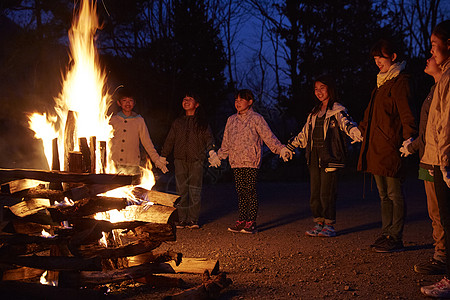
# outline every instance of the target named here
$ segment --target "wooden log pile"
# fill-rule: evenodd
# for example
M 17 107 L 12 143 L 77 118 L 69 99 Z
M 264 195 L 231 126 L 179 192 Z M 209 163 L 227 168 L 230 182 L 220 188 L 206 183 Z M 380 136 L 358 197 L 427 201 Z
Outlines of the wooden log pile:
M 129 205 L 129 199 L 99 196 L 97 192 L 136 183 L 136 176 L 110 174 L 72 173 L 56 171 L 9 169 L 0 169 L 0 182 L 1 186 L 0 201 L 1 205 L 0 222 L 0 270 L 2 278 L 1 288 L 7 289 L 8 283 L 15 282 L 11 287 L 20 287 L 22 295 L 27 290 L 34 293 L 41 287 L 44 294 L 48 288 L 42 285 L 30 286 L 31 283 L 38 281 L 47 270 L 47 281 L 55 281 L 61 289 L 61 295 L 67 292 L 64 288 L 90 287 L 133 279 L 144 278 L 152 274 L 168 272 L 163 263 L 171 261 L 177 265 L 181 263 L 181 254 L 169 252 L 159 253 L 157 249 L 163 242 L 176 240 L 176 229 L 172 221 L 176 210 L 173 205 L 179 196 L 137 188 L 132 192 L 142 198 L 141 205 Z M 96 219 L 95 215 L 109 211 L 115 209 L 128 216 L 127 221 L 114 222 Z M 46 182 L 58 187 L 62 184 L 71 188 L 64 190 L 52 190 L 45 186 Z M 145 259 L 135 259 L 145 254 Z M 128 266 L 128 260 L 133 261 L 132 265 Z M 99 242 L 106 239 L 106 245 Z M 71 205 L 63 205 L 64 201 Z M 45 237 L 43 232 L 50 236 Z M 136 261 L 141 261 L 137 266 Z

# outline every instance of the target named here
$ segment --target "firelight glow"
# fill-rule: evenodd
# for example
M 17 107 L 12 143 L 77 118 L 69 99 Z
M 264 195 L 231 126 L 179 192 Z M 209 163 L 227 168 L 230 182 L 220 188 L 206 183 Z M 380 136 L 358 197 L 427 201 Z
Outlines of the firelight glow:
M 106 89 L 106 74 L 100 65 L 94 42 L 95 33 L 99 27 L 97 14 L 93 4 L 88 0 L 82 0 L 78 18 L 75 18 L 69 33 L 70 49 L 70 55 L 71 59 L 70 66 L 63 80 L 62 90 L 55 100 L 55 115 L 48 117 L 44 114 L 36 113 L 30 116 L 30 126 L 36 133 L 36 138 L 43 138 L 47 161 L 51 162 L 52 145 L 51 140 L 57 136 L 48 133 L 48 127 L 53 127 L 58 136 L 58 146 L 60 157 L 60 162 L 64 162 L 64 131 L 69 110 L 75 112 L 76 120 L 75 142 L 78 143 L 78 138 L 95 136 L 98 141 L 107 141 L 112 137 L 113 131 L 109 121 L 111 115 L 108 115 L 108 110 L 112 102 L 111 96 Z M 96 165 L 98 170 L 100 167 L 100 156 L 98 153 Z M 77 144 L 74 150 L 78 150 Z

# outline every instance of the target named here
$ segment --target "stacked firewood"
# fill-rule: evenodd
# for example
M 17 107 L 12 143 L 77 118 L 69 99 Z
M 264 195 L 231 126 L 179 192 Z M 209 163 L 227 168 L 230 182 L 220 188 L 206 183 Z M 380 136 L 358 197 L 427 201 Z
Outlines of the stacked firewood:
M 130 205 L 128 198 L 120 198 L 97 196 L 98 193 L 116 187 L 133 184 L 136 178 L 132 176 L 111 174 L 67 173 L 55 171 L 15 170 L 0 169 L 1 194 L 0 199 L 2 206 L 0 217 L 0 266 L 3 287 L 7 281 L 25 281 L 32 282 L 40 278 L 47 271 L 46 281 L 57 282 L 58 287 L 86 287 L 144 277 L 149 274 L 168 272 L 161 269 L 161 262 L 172 260 L 179 265 L 182 254 L 167 252 L 157 254 L 154 250 L 164 242 L 175 240 L 175 227 L 172 221 L 176 209 L 173 205 L 178 196 L 135 187 L 132 191 L 142 202 Z M 107 220 L 98 220 L 93 216 L 114 209 L 125 212 L 132 220 L 113 223 Z M 65 191 L 48 189 L 46 182 L 59 183 L 72 183 L 77 182 L 78 186 Z M 140 259 L 141 265 L 128 266 L 128 260 L 137 261 L 137 257 L 145 253 L 145 259 Z M 103 238 L 107 244 L 98 242 Z M 23 292 L 24 287 L 18 287 Z
M 28 299 L 40 294 L 44 300 L 64 297 L 65 299 L 96 298 L 105 296 L 99 287 L 108 284 L 133 280 L 149 284 L 165 286 L 180 286 L 183 280 L 154 274 L 177 273 L 199 273 L 210 272 L 214 275 L 218 273 L 219 267 L 218 261 L 205 259 L 183 258 L 181 253 L 170 251 L 163 251 L 156 249 L 165 241 L 175 241 L 176 228 L 173 224 L 177 217 L 174 205 L 179 196 L 132 186 L 141 179 L 134 176 L 115 174 L 72 173 L 67 172 L 13 169 L 0 169 L 0 268 L 2 279 L 0 283 L 0 295 Z M 232 282 L 223 274 L 210 278 L 198 287 L 185 291 L 192 299 L 211 298 Z M 98 194 L 122 186 L 128 186 L 134 199 L 100 196 Z M 109 210 L 118 210 L 123 215 L 128 216 L 127 221 L 115 222 L 106 219 L 97 219 L 99 214 L 107 215 Z M 65 185 L 65 189 L 50 189 L 51 185 L 59 188 Z M 56 283 L 57 287 L 47 285 Z M 182 297 L 183 293 L 175 297 Z M 191 296 L 197 294 L 197 298 Z

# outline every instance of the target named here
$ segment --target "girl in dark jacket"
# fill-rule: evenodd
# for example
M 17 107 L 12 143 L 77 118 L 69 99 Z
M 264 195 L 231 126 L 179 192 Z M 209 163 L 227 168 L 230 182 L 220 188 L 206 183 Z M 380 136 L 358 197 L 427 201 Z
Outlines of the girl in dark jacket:
M 356 125 L 349 116 L 345 107 L 336 102 L 336 91 L 334 81 L 330 76 L 322 76 L 315 81 L 314 86 L 315 96 L 319 102 L 314 108 L 308 116 L 306 123 L 300 133 L 288 143 L 287 148 L 291 151 L 298 147 L 306 148 L 306 157 L 310 172 L 310 179 L 311 191 L 310 204 L 315 224 L 314 228 L 305 232 L 309 236 L 334 237 L 336 234 L 333 224 L 335 223 L 336 215 L 337 177 L 338 169 L 343 168 L 345 163 L 346 149 L 346 135 L 349 135 L 356 143 L 362 140 L 361 134 Z
M 180 196 L 180 200 L 176 205 L 178 211 L 179 221 L 176 228 L 186 228 L 195 229 L 199 228 L 198 222 L 200 211 L 203 174 L 204 164 L 207 154 L 212 155 L 216 155 L 214 150 L 214 141 L 213 136 L 205 115 L 200 104 L 199 96 L 191 92 L 187 92 L 182 102 L 183 114 L 173 122 L 161 152 L 164 159 L 173 152 L 175 169 L 175 175 L 177 192 Z
M 364 119 L 359 123 L 359 128 L 364 138 L 361 148 L 358 165 L 358 170 L 373 174 L 376 182 L 381 202 L 382 228 L 381 234 L 372 246 L 376 252 L 389 252 L 398 251 L 403 249 L 402 235 L 405 216 L 405 208 L 402 187 L 401 169 L 402 165 L 399 149 L 405 141 L 417 134 L 414 118 L 410 106 L 412 98 L 409 76 L 403 72 L 406 63 L 398 61 L 398 51 L 391 40 L 381 39 L 371 48 L 371 53 L 380 71 L 377 77 L 377 87 L 373 90 L 369 104 L 364 113 Z

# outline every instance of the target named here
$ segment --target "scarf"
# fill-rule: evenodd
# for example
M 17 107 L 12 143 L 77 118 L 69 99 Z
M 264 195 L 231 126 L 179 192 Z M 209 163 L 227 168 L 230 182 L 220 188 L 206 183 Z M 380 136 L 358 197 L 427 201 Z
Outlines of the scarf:
M 404 61 L 400 63 L 396 63 L 392 65 L 391 66 L 387 72 L 383 73 L 378 73 L 377 78 L 377 87 L 379 87 L 385 83 L 387 81 L 398 76 L 401 71 L 405 69 L 406 63 L 405 61 Z

